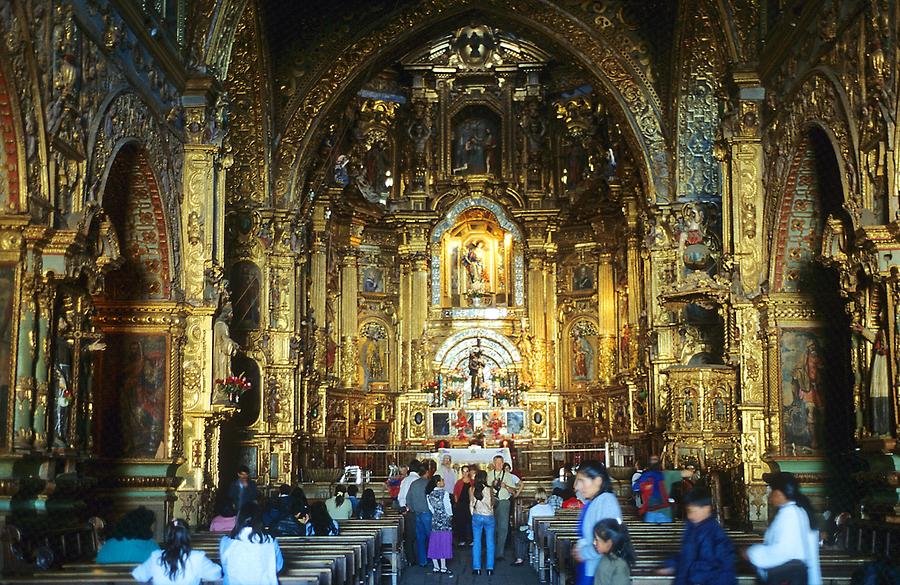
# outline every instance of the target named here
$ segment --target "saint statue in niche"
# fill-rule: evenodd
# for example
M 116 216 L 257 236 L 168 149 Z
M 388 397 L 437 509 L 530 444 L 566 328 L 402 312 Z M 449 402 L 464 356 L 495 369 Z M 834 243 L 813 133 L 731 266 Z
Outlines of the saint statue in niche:
M 368 378 L 372 381 L 380 381 L 384 379 L 384 367 L 382 354 L 378 340 L 372 340 L 367 352 L 366 361 L 368 372 Z
M 471 383 L 471 399 L 480 399 L 484 397 L 484 390 L 483 369 L 486 364 L 481 347 L 480 339 L 476 339 L 476 347 L 471 350 L 469 356 L 467 365 Z
M 499 147 L 498 138 L 498 126 L 488 111 L 481 113 L 480 108 L 463 119 L 454 127 L 454 133 L 452 170 L 454 175 L 489 175 L 496 174 Z
M 490 278 L 485 266 L 485 245 L 483 240 L 476 240 L 468 245 L 467 249 L 462 259 L 462 263 L 466 268 L 468 278 L 469 290 L 479 292 L 489 289 L 490 282 Z
M 583 334 L 579 333 L 572 337 L 572 350 L 573 360 L 572 369 L 573 379 L 580 381 L 589 381 L 593 379 L 593 366 L 594 350 L 589 341 Z

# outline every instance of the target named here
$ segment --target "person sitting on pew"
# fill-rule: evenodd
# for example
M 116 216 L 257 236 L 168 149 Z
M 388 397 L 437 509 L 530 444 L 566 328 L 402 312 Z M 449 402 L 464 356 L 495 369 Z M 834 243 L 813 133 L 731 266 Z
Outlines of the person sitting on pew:
M 307 513 L 307 507 L 302 489 L 296 488 L 292 493 L 289 485 L 283 484 L 279 488 L 280 494 L 272 508 L 276 509 L 267 525 L 274 536 L 297 536 L 306 534 L 306 529 L 296 517 Z M 298 490 L 304 501 L 297 500 L 293 494 Z
M 345 493 L 343 489 L 339 487 L 336 491 L 334 496 L 325 502 L 329 516 L 336 520 L 345 520 L 351 518 L 353 511 L 351 502 L 345 497 Z
M 584 501 L 579 498 L 574 488 L 567 488 L 562 494 L 563 503 L 562 504 L 562 509 L 582 509 L 585 505 Z
M 347 486 L 347 498 L 351 504 L 351 517 L 355 517 L 357 513 L 359 505 L 358 488 L 356 484 L 351 484 Z
M 593 585 L 630 585 L 631 581 L 630 568 L 635 562 L 634 552 L 626 526 L 613 518 L 607 518 L 598 522 L 594 528 L 594 550 L 601 555 L 598 567 L 593 580 Z
M 281 484 L 277 495 L 270 499 L 263 514 L 264 525 L 270 528 L 274 527 L 283 517 L 292 515 L 293 503 L 290 494 L 291 489 L 289 485 L 285 484 Z
M 190 528 L 186 521 L 181 519 L 173 519 L 166 527 L 163 549 L 154 551 L 149 558 L 131 572 L 133 577 L 137 582 L 150 582 L 156 585 L 199 585 L 201 581 L 216 581 L 222 578 L 222 569 L 209 559 L 204 551 L 192 550 L 190 532 Z
M 686 514 L 688 521 L 684 530 L 679 554 L 665 563 L 664 567 L 655 572 L 659 575 L 675 575 L 674 585 L 735 585 L 737 581 L 735 566 L 735 550 L 731 541 L 717 520 L 713 511 L 710 491 L 698 485 L 684 496 Z
M 220 540 L 219 555 L 223 568 L 225 585 L 278 585 L 277 573 L 283 568 L 284 560 L 277 540 L 265 531 L 262 519 L 262 510 L 254 501 L 244 505 L 239 514 L 235 527 L 231 533 Z
M 527 523 L 519 527 L 519 531 L 515 535 L 514 541 L 516 558 L 512 565 L 515 566 L 522 566 L 527 555 L 529 541 L 534 541 L 533 526 L 533 520 L 537 517 L 553 517 L 555 514 L 555 509 L 547 503 L 547 496 L 545 488 L 538 488 L 535 493 L 535 505 L 529 509 Z
M 558 487 L 553 487 L 551 495 L 547 499 L 547 505 L 553 508 L 554 512 L 562 508 L 564 500 L 563 495 L 565 491 L 565 487 L 560 487 L 556 486 Z
M 335 520 L 331 517 L 325 504 L 321 502 L 315 502 L 311 506 L 308 514 L 298 518 L 299 522 L 306 526 L 306 536 L 335 536 L 339 534 L 339 526 Z
M 209 530 L 212 532 L 228 533 L 232 531 L 236 522 L 236 512 L 233 508 L 231 503 L 229 502 L 224 504 L 218 514 L 211 519 Z
M 356 515 L 357 518 L 364 520 L 378 520 L 382 518 L 384 513 L 382 505 L 377 502 L 374 492 L 370 487 L 364 490 Z
M 301 487 L 297 486 L 291 492 L 291 497 L 295 507 L 295 516 L 298 514 L 304 514 L 308 513 L 309 507 L 309 503 L 304 491 Z
M 153 537 L 153 525 L 156 521 L 154 512 L 142 506 L 124 515 L 116 524 L 109 539 L 100 548 L 96 557 L 96 562 L 101 564 L 116 563 L 142 563 L 148 559 L 154 551 L 159 551 L 159 546 Z
M 578 525 L 579 539 L 573 548 L 572 554 L 576 561 L 576 585 L 592 585 L 601 556 L 593 545 L 594 535 L 593 528 L 601 519 L 612 518 L 622 522 L 622 513 L 617 499 L 612 490 L 612 484 L 605 465 L 601 461 L 590 460 L 581 464 L 576 475 L 575 487 L 579 494 L 588 502 L 579 515 Z

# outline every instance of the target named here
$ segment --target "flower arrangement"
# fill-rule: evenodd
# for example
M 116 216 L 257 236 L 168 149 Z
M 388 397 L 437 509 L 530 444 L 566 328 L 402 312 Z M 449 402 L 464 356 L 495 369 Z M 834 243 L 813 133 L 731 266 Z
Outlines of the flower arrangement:
M 516 391 L 519 393 L 526 393 L 531 390 L 531 384 L 524 382 L 520 382 L 516 387 Z
M 449 403 L 458 400 L 460 396 L 460 391 L 452 389 L 447 389 L 443 394 L 445 401 Z
M 503 423 L 499 416 L 499 412 L 494 410 L 491 414 L 491 418 L 488 420 L 487 425 L 494 433 L 494 438 L 499 439 L 501 435 L 499 430 L 503 427 Z
M 423 388 L 423 392 L 433 394 L 437 393 L 439 389 L 439 384 L 436 380 L 432 380 L 432 381 L 426 384 Z
M 514 397 L 513 392 L 509 389 L 505 387 L 500 387 L 494 391 L 494 396 L 497 401 L 505 400 L 508 401 L 512 401 Z
M 467 435 L 467 431 L 469 427 L 468 415 L 464 409 L 459 409 L 456 419 L 453 423 L 454 428 L 456 428 L 458 433 L 457 436 L 458 439 L 465 439 Z
M 216 389 L 227 397 L 230 402 L 237 403 L 242 395 L 252 387 L 250 383 L 246 378 L 243 372 L 239 376 L 231 375 L 224 379 L 216 379 L 215 382 Z

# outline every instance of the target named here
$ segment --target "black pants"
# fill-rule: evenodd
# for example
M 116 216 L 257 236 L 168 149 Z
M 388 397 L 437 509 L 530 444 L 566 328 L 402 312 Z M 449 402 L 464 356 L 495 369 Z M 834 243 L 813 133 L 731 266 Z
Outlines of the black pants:
M 473 541 L 471 512 L 467 501 L 457 503 L 453 519 L 456 537 L 458 542 L 463 542 L 470 543 Z
M 765 585 L 807 585 L 808 581 L 808 574 L 806 564 L 802 561 L 794 559 L 782 565 L 766 570 L 766 574 Z
M 411 511 L 407 511 L 404 515 L 404 550 L 407 561 L 410 566 L 418 564 L 417 554 L 415 514 Z
M 515 553 L 516 559 L 528 560 L 528 555 L 529 541 L 527 535 L 527 531 L 516 529 L 514 532 L 514 537 Z

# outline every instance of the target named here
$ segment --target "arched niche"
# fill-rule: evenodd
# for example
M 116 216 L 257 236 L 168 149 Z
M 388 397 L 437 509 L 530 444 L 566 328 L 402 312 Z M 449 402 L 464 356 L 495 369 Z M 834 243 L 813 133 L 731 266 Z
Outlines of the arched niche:
M 570 320 L 563 330 L 561 353 L 563 365 L 561 375 L 564 388 L 588 387 L 598 381 L 598 372 L 600 344 L 600 337 L 598 325 L 594 320 L 580 315 Z
M 157 181 L 148 159 L 146 151 L 138 144 L 130 142 L 123 145 L 116 155 L 110 167 L 102 195 L 102 210 L 112 225 L 122 257 L 122 264 L 104 278 L 105 295 L 108 299 L 131 301 L 169 299 L 171 294 L 171 265 L 172 257 L 164 210 Z
M 522 306 L 524 302 L 524 265 L 522 232 L 518 226 L 509 219 L 503 207 L 486 197 L 466 197 L 455 203 L 435 227 L 431 236 L 432 247 L 431 272 L 432 290 L 430 295 L 434 306 Z M 487 302 L 479 303 L 474 300 L 473 293 L 486 295 Z M 474 276 L 481 271 L 481 277 Z
M 380 319 L 368 319 L 361 324 L 357 341 L 358 345 L 358 377 L 363 391 L 378 390 L 387 390 L 390 386 L 392 362 L 392 339 L 390 327 Z

